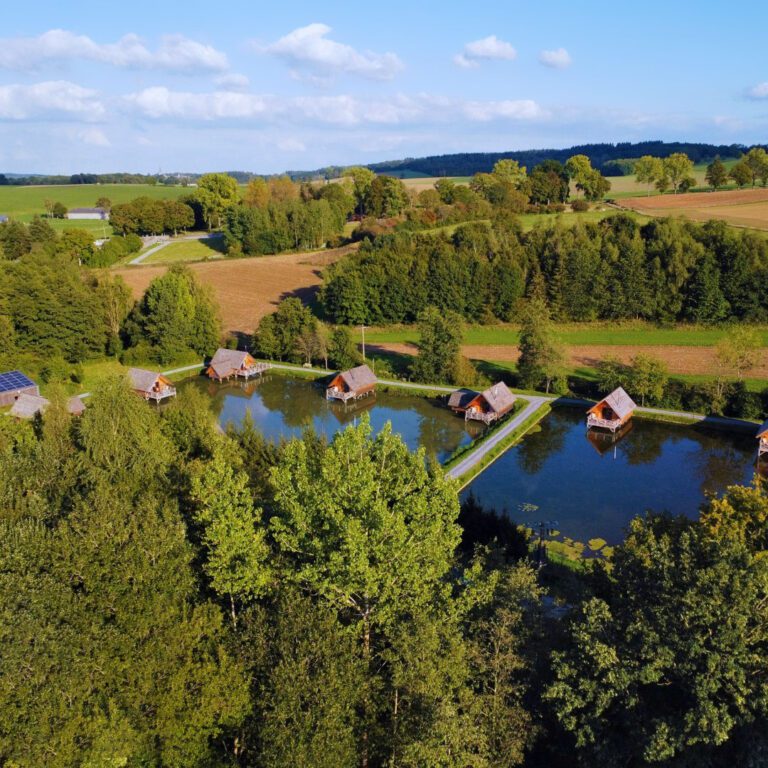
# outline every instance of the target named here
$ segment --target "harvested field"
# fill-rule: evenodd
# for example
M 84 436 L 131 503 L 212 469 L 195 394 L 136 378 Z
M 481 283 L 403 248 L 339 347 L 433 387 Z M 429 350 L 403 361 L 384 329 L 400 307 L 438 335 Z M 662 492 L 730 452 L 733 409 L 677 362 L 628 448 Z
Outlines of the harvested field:
M 224 330 L 229 332 L 252 333 L 261 317 L 274 311 L 280 300 L 293 296 L 310 303 L 320 286 L 322 269 L 353 250 L 356 245 L 328 251 L 193 263 L 188 266 L 203 284 L 211 286 L 220 305 Z M 111 270 L 126 281 L 136 298 L 140 297 L 154 278 L 164 274 L 168 267 L 164 265 L 141 265 Z
M 755 189 L 643 197 L 624 198 L 620 201 L 622 206 L 637 212 L 651 216 L 683 215 L 693 220 L 702 221 L 714 218 L 721 219 L 734 226 L 762 229 L 768 229 L 768 188 Z
M 613 358 L 628 363 L 636 354 L 647 354 L 662 360 L 672 374 L 698 375 L 713 375 L 717 372 L 716 359 L 716 348 L 701 346 L 654 346 L 651 350 L 648 346 L 616 345 L 573 345 L 566 347 L 570 365 L 574 368 L 585 367 L 595 367 L 599 361 L 609 358 Z M 516 345 L 463 345 L 462 351 L 465 356 L 472 359 L 501 362 L 516 362 L 519 356 L 519 351 Z M 368 348 L 410 355 L 416 354 L 416 346 L 411 343 L 379 343 L 375 345 L 368 344 Z M 761 378 L 768 378 L 768 355 L 763 350 L 760 365 L 748 373 L 750 377 Z

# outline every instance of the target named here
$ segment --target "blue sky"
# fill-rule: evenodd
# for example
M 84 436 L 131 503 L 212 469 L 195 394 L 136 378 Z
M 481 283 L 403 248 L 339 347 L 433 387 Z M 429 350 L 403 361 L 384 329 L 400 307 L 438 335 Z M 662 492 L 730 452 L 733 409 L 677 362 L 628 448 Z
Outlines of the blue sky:
M 0 172 L 21 172 L 249 170 L 266 173 L 442 153 L 570 146 L 582 142 L 654 139 L 750 143 L 768 141 L 768 61 L 764 45 L 768 5 L 756 2 L 648 2 L 632 8 L 617 2 L 557 2 L 392 0 L 382 4 L 324 2 L 132 1 L 128 3 L 39 1 L 4 8 L 0 37 Z

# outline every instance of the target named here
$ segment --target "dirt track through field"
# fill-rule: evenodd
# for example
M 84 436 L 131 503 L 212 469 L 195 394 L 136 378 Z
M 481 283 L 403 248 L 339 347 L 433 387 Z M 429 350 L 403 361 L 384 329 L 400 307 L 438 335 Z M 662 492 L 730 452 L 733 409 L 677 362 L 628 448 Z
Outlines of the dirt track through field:
M 191 263 L 187 264 L 202 283 L 212 287 L 220 307 L 224 329 L 229 332 L 252 333 L 261 317 L 274 311 L 280 300 L 294 295 L 307 303 L 314 298 L 321 283 L 321 274 L 323 269 L 355 248 L 351 247 L 317 252 Z M 167 271 L 168 265 L 148 265 L 112 270 L 124 279 L 137 299 L 141 297 L 151 281 Z
M 754 189 L 696 193 L 643 197 L 639 196 L 618 200 L 619 205 L 637 212 L 652 216 L 684 215 L 696 221 L 705 221 L 711 219 L 721 219 L 732 225 L 760 229 L 768 229 L 768 187 Z
M 713 375 L 717 372 L 716 359 L 716 348 L 710 347 L 670 346 L 584 345 L 566 346 L 569 362 L 572 367 L 594 367 L 601 359 L 614 358 L 627 364 L 635 354 L 649 355 L 662 360 L 673 374 Z M 513 345 L 463 345 L 462 350 L 464 355 L 471 359 L 504 362 L 516 362 L 519 356 L 519 349 Z M 382 343 L 374 346 L 382 350 L 411 355 L 416 354 L 416 345 L 404 343 Z M 748 373 L 750 377 L 768 377 L 768 358 L 763 350 L 760 365 Z

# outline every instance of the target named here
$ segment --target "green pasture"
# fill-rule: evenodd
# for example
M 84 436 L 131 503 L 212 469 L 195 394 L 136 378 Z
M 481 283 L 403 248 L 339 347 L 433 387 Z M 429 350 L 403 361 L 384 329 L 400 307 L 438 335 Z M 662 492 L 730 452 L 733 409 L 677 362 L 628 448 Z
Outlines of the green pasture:
M 221 238 L 211 240 L 180 240 L 164 247 L 144 260 L 142 264 L 155 264 L 194 261 L 203 261 L 211 259 L 223 258 L 223 242 Z
M 688 346 L 714 346 L 727 333 L 727 327 L 711 327 L 691 325 L 678 325 L 670 327 L 659 327 L 649 323 L 637 323 L 627 324 L 603 323 L 589 324 L 564 324 L 558 326 L 558 335 L 562 342 L 569 345 Z M 474 345 L 514 345 L 518 343 L 519 329 L 515 324 L 467 325 L 463 343 Z M 366 342 L 371 344 L 382 343 L 405 343 L 418 341 L 418 333 L 415 326 L 392 326 L 367 329 L 365 333 Z M 762 336 L 764 345 L 768 347 L 768 326 L 756 326 Z M 362 336 L 358 327 L 355 331 L 359 342 Z
M 155 199 L 175 199 L 194 192 L 194 188 L 156 185 L 122 184 L 95 184 L 91 185 L 7 186 L 0 186 L 0 214 L 26 222 L 30 221 L 34 215 L 45 215 L 45 200 L 60 202 L 69 209 L 79 207 L 94 207 L 97 199 L 101 197 L 108 197 L 113 204 L 128 202 L 140 196 L 145 196 Z M 56 228 L 78 227 L 90 230 L 96 225 L 102 227 L 102 222 L 85 220 L 86 221 L 50 220 Z

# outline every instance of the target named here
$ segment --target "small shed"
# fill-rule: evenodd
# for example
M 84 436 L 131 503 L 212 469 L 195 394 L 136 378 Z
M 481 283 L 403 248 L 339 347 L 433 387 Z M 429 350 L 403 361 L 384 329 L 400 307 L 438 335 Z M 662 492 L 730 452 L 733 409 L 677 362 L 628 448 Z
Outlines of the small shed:
M 346 371 L 336 374 L 329 384 L 326 390 L 326 400 L 338 400 L 345 402 L 358 399 L 375 393 L 377 378 L 371 369 L 366 365 L 361 365 Z
M 24 393 L 19 396 L 10 411 L 10 415 L 17 418 L 28 419 L 32 419 L 38 414 L 42 414 L 50 405 L 50 401 L 40 395 L 28 394 Z M 72 415 L 79 416 L 84 412 L 85 408 L 84 403 L 79 397 L 75 396 L 68 399 L 67 404 L 67 411 Z
M 587 427 L 605 429 L 614 432 L 623 426 L 632 416 L 637 406 L 622 387 L 618 387 L 612 392 L 587 411 Z
M 504 382 L 498 382 L 467 401 L 463 409 L 466 420 L 476 420 L 488 424 L 500 418 L 506 414 L 514 407 L 515 397 Z
M 247 380 L 253 376 L 261 375 L 272 366 L 268 363 L 258 362 L 248 352 L 228 349 L 219 348 L 214 355 L 209 364 L 206 373 L 211 379 L 220 382 L 235 377 L 240 377 Z
M 39 395 L 39 388 L 37 384 L 24 374 L 16 370 L 0 373 L 0 407 L 12 405 L 20 395 L 24 394 Z
M 160 373 L 143 369 L 131 368 L 128 372 L 129 379 L 134 392 L 146 400 L 151 400 L 155 402 L 159 402 L 167 398 L 176 396 L 176 390 L 171 380 Z
M 106 209 L 98 207 L 89 208 L 87 207 L 82 207 L 78 208 L 73 208 L 68 211 L 67 218 L 71 220 L 109 220 L 109 213 Z
M 0 224 L 5 223 L 7 223 L 9 219 L 7 215 L 4 215 L 0 214 Z
M 758 440 L 758 457 L 764 453 L 768 452 L 768 421 L 766 421 L 758 428 L 756 436 Z

